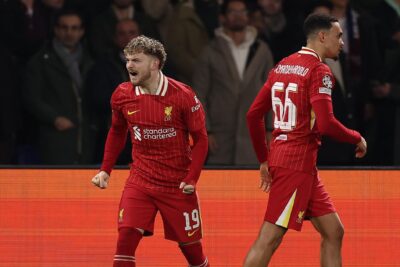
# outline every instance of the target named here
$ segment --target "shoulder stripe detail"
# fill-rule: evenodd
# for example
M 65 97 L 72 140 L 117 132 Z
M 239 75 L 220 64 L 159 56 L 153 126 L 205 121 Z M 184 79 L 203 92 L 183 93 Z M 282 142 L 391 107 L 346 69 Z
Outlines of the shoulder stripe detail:
M 160 73 L 160 78 L 158 86 L 156 93 L 156 95 L 160 95 L 164 82 L 164 76 L 162 72 L 160 70 L 159 75 Z
M 299 51 L 298 53 L 303 54 L 313 55 L 313 56 L 318 58 L 315 54 L 315 53 L 307 51 L 301 51 L 303 50 Z
M 302 47 L 302 49 L 297 53 L 302 54 L 304 54 L 311 55 L 315 57 L 320 61 L 322 61 L 318 54 L 312 49 L 306 47 Z
M 163 75 L 164 82 L 163 83 L 163 88 L 161 94 L 161 96 L 165 96 L 168 88 L 168 81 L 167 77 Z

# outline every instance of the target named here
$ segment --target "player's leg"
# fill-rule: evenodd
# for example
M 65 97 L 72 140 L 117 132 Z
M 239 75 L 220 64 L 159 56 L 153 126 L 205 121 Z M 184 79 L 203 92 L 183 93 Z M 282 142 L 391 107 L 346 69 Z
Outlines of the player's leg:
M 157 208 L 152 202 L 151 197 L 145 192 L 136 187 L 131 187 L 129 188 L 125 188 L 120 203 L 120 210 L 118 216 L 118 232 L 119 232 L 116 251 L 114 258 L 114 262 L 113 267 L 135 267 L 136 263 L 135 252 L 142 237 L 145 236 L 152 235 L 154 227 L 154 220 L 157 212 Z
M 260 266 L 265 267 L 269 262 L 273 254 L 281 242 L 284 235 L 288 229 L 292 229 L 300 231 L 302 226 L 305 213 L 310 198 L 314 175 L 309 174 L 288 169 L 276 167 L 271 167 L 270 172 L 272 179 L 271 190 L 269 194 L 268 206 L 264 218 L 265 222 L 261 228 L 257 239 L 251 248 L 245 260 L 244 266 L 249 267 Z
M 321 236 L 321 266 L 326 267 L 333 267 L 342 266 L 341 261 L 341 251 L 342 241 L 344 233 L 344 229 L 342 224 L 327 191 L 318 175 L 315 175 L 313 184 L 312 193 L 306 216 L 309 217 L 313 225 L 320 234 Z
M 135 252 L 138 245 L 143 235 L 144 230 L 135 228 L 127 227 L 123 227 L 119 229 L 116 253 L 115 252 L 113 267 L 135 267 L 136 265 Z
M 264 222 L 261 228 L 258 236 L 247 255 L 243 267 L 265 267 L 270 261 L 273 254 L 276 250 L 280 244 L 287 229 L 276 225 L 269 222 Z
M 203 252 L 203 250 L 202 245 L 200 240 L 197 241 L 184 243 L 179 243 L 179 246 L 188 263 L 190 267 L 208 267 L 210 266 L 208 260 L 208 259 Z
M 200 241 L 202 237 L 202 224 L 199 201 L 196 192 L 192 194 L 188 195 L 178 191 L 177 193 L 171 194 L 160 193 L 156 198 L 156 204 L 162 217 L 164 226 L 165 238 L 174 241 L 178 242 L 180 249 L 188 262 L 189 266 L 197 266 L 202 267 L 209 266 L 208 260 L 205 254 L 204 254 L 202 245 Z
M 331 213 L 323 216 L 311 218 L 312 223 L 321 236 L 321 257 L 320 261 L 322 267 L 338 267 L 342 266 L 342 260 L 341 251 L 342 243 L 344 232 L 344 228 L 337 213 Z

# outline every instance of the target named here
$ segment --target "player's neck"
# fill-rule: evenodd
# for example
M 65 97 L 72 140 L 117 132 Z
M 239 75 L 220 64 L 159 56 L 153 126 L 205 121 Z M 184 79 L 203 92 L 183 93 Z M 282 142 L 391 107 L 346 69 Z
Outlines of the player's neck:
M 160 73 L 159 71 L 156 71 L 152 72 L 150 77 L 148 80 L 144 81 L 142 87 L 141 85 L 141 89 L 147 93 L 152 95 L 156 94 L 160 79 Z
M 323 49 L 319 46 L 313 43 L 307 43 L 306 47 L 310 49 L 314 50 L 321 59 L 321 61 L 324 61 L 325 60 L 325 56 L 323 52 Z

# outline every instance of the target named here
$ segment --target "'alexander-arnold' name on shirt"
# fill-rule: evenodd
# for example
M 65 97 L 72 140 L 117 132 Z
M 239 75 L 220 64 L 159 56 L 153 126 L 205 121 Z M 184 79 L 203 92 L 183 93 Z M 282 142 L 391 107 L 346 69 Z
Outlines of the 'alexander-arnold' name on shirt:
M 303 77 L 308 73 L 309 69 L 302 66 L 296 65 L 278 65 L 274 70 L 275 73 L 280 74 L 293 74 L 298 75 Z

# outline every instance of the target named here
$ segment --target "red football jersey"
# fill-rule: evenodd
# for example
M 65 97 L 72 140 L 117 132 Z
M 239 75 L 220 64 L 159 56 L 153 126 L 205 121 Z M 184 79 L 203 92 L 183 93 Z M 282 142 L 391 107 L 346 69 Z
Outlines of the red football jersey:
M 304 47 L 298 52 L 293 54 L 279 62 L 271 71 L 265 84 L 250 109 L 249 113 L 254 112 L 258 114 L 263 114 L 273 108 L 274 114 L 274 131 L 269 153 L 264 149 L 256 149 L 258 158 L 261 162 L 267 160 L 269 166 L 276 166 L 313 173 L 315 169 L 318 148 L 320 144 L 321 138 L 315 119 L 315 115 L 312 108 L 312 103 L 317 100 L 324 99 L 331 101 L 331 94 L 334 84 L 334 78 L 328 66 L 323 63 L 317 53 L 310 49 Z M 254 145 L 254 136 L 254 132 L 252 135 Z
M 121 83 L 113 94 L 111 100 L 114 121 L 115 125 L 122 125 L 128 129 L 131 137 L 133 162 L 129 179 L 127 181 L 127 186 L 131 183 L 141 186 L 166 192 L 175 192 L 178 188 L 180 183 L 187 176 L 191 160 L 191 150 L 189 142 L 189 133 L 205 129 L 205 115 L 201 104 L 190 87 L 165 76 L 160 72 L 161 76 L 158 89 L 155 95 L 146 94 L 139 86 L 135 86 L 130 82 Z M 104 166 L 104 160 L 102 169 L 108 170 Z

